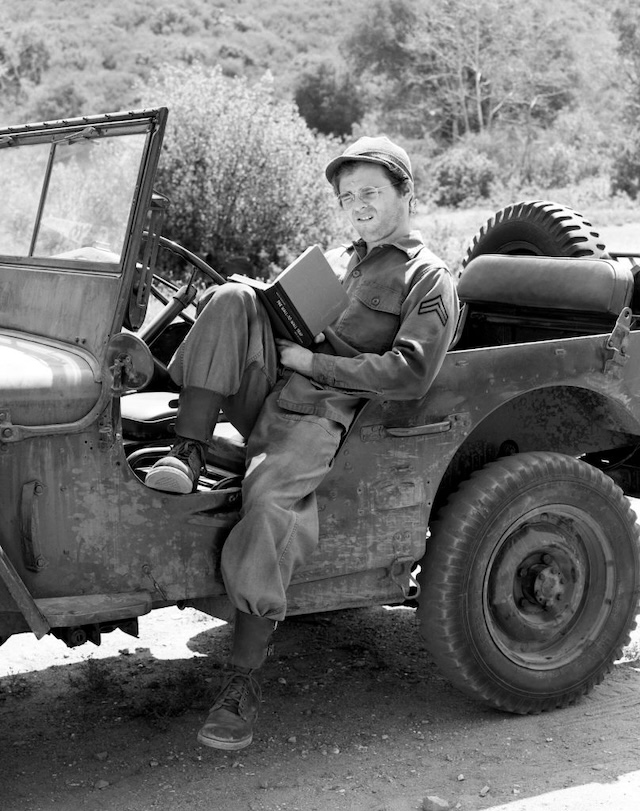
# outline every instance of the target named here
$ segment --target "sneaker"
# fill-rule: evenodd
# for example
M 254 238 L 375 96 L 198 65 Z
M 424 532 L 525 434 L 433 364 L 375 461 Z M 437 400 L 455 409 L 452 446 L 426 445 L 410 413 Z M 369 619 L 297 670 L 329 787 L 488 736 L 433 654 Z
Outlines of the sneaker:
M 246 747 L 253 741 L 253 728 L 258 716 L 261 699 L 261 690 L 252 670 L 235 666 L 229 669 L 227 678 L 216 698 L 208 716 L 197 736 L 198 742 L 209 747 L 226 750 L 238 750 Z
M 186 494 L 195 491 L 199 475 L 204 465 L 204 452 L 202 444 L 194 440 L 183 439 L 178 441 L 167 456 L 159 460 L 151 467 L 145 479 L 145 484 L 150 488 L 167 492 Z

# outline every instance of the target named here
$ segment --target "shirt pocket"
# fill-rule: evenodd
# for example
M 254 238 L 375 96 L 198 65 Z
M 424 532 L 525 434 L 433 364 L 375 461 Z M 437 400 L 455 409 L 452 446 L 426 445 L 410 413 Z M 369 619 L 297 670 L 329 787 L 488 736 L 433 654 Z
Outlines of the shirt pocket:
M 400 325 L 400 316 L 404 297 L 402 292 L 374 282 L 368 282 L 359 286 L 352 294 L 353 306 L 342 325 L 341 333 L 344 338 L 362 352 L 373 352 L 380 354 L 390 349 Z

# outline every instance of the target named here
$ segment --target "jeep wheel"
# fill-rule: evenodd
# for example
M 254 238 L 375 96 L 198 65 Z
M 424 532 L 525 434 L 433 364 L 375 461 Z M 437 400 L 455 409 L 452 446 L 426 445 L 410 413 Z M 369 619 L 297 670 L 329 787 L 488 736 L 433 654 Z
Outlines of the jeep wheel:
M 524 453 L 497 460 L 471 476 L 455 493 L 434 522 L 419 576 L 422 591 L 418 611 L 422 632 L 435 661 L 456 687 L 496 708 L 525 715 L 567 705 L 599 683 L 615 662 L 634 627 L 640 583 L 640 548 L 634 514 L 621 490 L 603 472 L 571 457 L 553 453 Z
M 474 237 L 463 262 L 463 267 L 478 255 L 490 253 L 518 255 L 537 255 L 579 257 L 606 257 L 605 246 L 591 224 L 581 215 L 569 208 L 551 202 L 533 201 L 516 203 L 499 211 L 484 224 Z

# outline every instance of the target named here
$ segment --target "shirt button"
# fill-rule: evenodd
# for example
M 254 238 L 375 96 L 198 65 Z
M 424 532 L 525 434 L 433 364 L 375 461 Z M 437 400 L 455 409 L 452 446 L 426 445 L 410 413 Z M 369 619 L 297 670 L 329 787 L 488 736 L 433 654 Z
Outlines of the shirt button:
M 380 298 L 378 297 L 374 297 L 371 301 L 372 305 L 377 306 L 380 302 Z
M 356 268 L 353 272 L 353 277 L 358 277 L 361 275 L 361 271 L 357 269 Z

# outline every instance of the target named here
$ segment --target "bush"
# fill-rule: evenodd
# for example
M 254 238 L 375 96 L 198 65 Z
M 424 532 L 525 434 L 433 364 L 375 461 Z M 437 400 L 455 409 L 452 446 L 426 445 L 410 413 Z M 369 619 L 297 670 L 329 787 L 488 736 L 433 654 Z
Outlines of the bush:
M 488 198 L 491 190 L 491 185 L 495 178 L 496 173 L 494 164 L 484 155 L 466 145 L 450 148 L 434 162 L 432 178 L 433 192 L 433 198 L 436 204 L 443 206 L 459 206 L 464 203 L 471 204 Z
M 336 208 L 328 202 L 331 190 L 322 173 L 327 160 L 340 150 L 335 141 L 312 134 L 293 104 L 276 100 L 269 75 L 251 85 L 246 79 L 224 77 L 220 68 L 167 66 L 140 94 L 143 105 L 164 105 L 170 110 L 158 178 L 158 189 L 172 200 L 164 233 L 201 255 L 221 270 L 240 259 L 248 260 L 256 275 L 268 276 L 273 269 L 285 265 L 311 243 L 327 246 L 339 228 Z
M 70 82 L 65 82 L 60 85 L 46 88 L 42 87 L 37 88 L 31 95 L 28 102 L 25 106 L 26 117 L 30 120 L 42 121 L 82 115 L 82 111 L 86 108 L 86 100 L 79 90 Z
M 352 80 L 348 72 L 340 76 L 332 63 L 322 63 L 301 76 L 296 89 L 294 97 L 300 113 L 310 128 L 322 133 L 342 137 L 350 135 L 354 125 L 364 116 L 365 108 L 362 92 Z
M 614 157 L 611 175 L 612 192 L 626 194 L 633 199 L 637 199 L 640 189 L 640 131 L 636 130 L 625 143 L 621 145 Z
M 579 110 L 563 111 L 551 129 L 537 131 L 528 142 L 527 149 L 523 151 L 526 158 L 520 168 L 520 175 L 525 177 L 526 181 L 547 188 L 572 186 L 599 175 L 608 176 L 610 170 L 611 160 L 610 156 L 619 135 L 611 126 L 593 128 L 593 123 L 587 111 Z
M 535 182 L 548 187 L 557 186 L 566 186 L 578 180 L 579 172 L 576 151 L 572 146 L 562 143 L 557 143 L 540 152 L 532 162 L 531 174 Z

